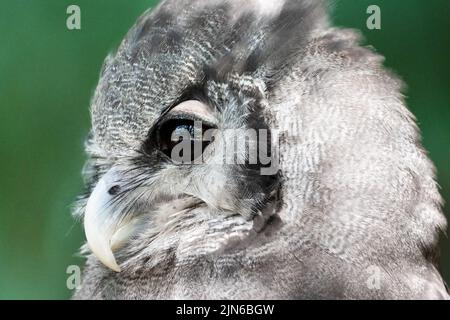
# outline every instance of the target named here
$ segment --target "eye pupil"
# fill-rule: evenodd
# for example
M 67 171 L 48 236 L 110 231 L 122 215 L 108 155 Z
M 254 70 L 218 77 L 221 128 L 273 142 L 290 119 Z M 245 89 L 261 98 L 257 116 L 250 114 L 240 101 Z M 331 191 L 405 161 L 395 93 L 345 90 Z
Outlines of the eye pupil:
M 169 119 L 161 124 L 157 130 L 156 139 L 156 144 L 159 150 L 169 157 L 173 156 L 172 155 L 173 148 L 183 141 L 185 139 L 190 139 L 191 149 L 191 161 L 194 161 L 196 156 L 194 149 L 195 144 L 198 137 L 202 138 L 205 131 L 212 127 L 202 123 L 200 127 L 193 120 L 187 119 Z M 202 154 L 205 147 L 211 143 L 211 141 L 202 141 Z M 183 149 L 180 149 L 178 156 L 183 157 Z M 200 132 L 195 132 L 200 130 Z

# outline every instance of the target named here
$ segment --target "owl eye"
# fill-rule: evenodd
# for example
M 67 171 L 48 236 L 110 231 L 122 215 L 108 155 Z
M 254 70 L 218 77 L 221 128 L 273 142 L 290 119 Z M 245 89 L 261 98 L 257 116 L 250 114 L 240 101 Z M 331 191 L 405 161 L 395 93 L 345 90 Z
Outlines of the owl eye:
M 171 159 L 175 162 L 187 163 L 193 161 L 203 154 L 203 151 L 215 138 L 204 134 L 209 129 L 217 129 L 216 120 L 213 112 L 208 105 L 197 100 L 186 100 L 173 108 L 159 119 L 157 123 L 152 129 L 148 138 L 143 146 L 143 150 L 146 154 L 150 154 L 155 151 L 159 151 L 159 153 Z
M 204 132 L 215 127 L 212 125 L 186 115 L 178 115 L 174 118 L 170 118 L 161 123 L 157 131 L 156 138 L 157 148 L 168 157 L 172 158 L 174 154 L 173 151 L 176 146 L 183 144 L 176 153 L 176 156 L 182 157 L 184 160 L 193 161 L 202 154 L 204 149 L 211 143 L 211 141 L 204 139 Z M 188 146 L 190 155 L 183 154 Z M 201 152 L 195 150 L 196 145 L 200 148 Z M 187 155 L 187 159 L 183 158 Z

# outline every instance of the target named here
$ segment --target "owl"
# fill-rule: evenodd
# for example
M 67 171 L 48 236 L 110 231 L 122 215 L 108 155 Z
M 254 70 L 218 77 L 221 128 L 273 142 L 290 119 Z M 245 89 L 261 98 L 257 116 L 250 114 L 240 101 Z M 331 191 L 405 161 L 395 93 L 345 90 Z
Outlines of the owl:
M 383 58 L 372 50 L 361 46 L 358 31 L 334 28 L 329 21 L 326 2 L 310 0 L 166 0 L 141 16 L 125 37 L 116 52 L 106 57 L 91 105 L 92 128 L 86 143 L 88 159 L 83 172 L 87 188 L 76 204 L 75 215 L 83 222 L 87 243 L 82 249 L 87 258 L 80 287 L 74 295 L 74 299 L 448 299 L 449 295 L 437 267 L 439 234 L 447 228 L 433 166 L 422 146 L 420 134 L 414 117 L 404 104 L 401 81 L 382 65 Z

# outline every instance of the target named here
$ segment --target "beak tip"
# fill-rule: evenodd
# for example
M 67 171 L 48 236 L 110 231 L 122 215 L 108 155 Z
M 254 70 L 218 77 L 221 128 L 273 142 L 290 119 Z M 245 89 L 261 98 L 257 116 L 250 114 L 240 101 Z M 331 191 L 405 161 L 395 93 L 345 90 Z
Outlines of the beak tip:
M 120 267 L 117 263 L 113 254 L 109 248 L 108 249 L 100 250 L 95 250 L 97 249 L 90 246 L 91 251 L 98 260 L 105 266 L 114 271 L 118 273 L 122 271 Z
M 119 265 L 115 262 L 113 263 L 115 264 L 112 264 L 108 265 L 104 264 L 112 270 L 117 273 L 120 273 L 121 271 L 121 269 Z
M 112 258 L 113 259 L 108 259 L 108 261 L 101 261 L 103 264 L 112 270 L 118 273 L 121 272 L 121 268 L 120 267 L 117 263 L 113 255 Z

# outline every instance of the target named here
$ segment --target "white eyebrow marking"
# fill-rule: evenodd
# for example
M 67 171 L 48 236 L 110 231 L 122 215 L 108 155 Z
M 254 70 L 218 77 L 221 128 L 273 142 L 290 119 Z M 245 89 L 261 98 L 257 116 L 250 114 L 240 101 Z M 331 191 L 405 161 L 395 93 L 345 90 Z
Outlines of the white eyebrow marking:
M 193 114 L 195 115 L 201 119 L 214 123 L 216 122 L 213 110 L 207 105 L 197 100 L 188 100 L 179 104 L 170 110 L 169 113 L 176 112 L 180 112 Z

